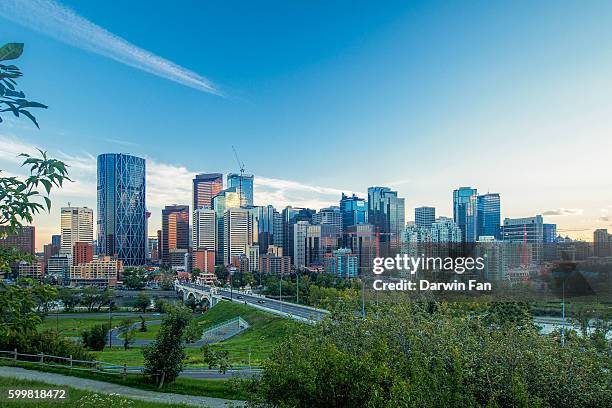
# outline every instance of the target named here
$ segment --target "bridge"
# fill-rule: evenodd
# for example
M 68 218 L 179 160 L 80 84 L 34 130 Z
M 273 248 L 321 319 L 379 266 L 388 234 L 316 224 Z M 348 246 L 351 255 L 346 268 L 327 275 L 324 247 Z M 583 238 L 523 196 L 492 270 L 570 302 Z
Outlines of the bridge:
M 268 298 L 264 296 L 235 290 L 233 291 L 223 288 L 206 285 L 200 285 L 190 282 L 183 282 L 176 280 L 174 286 L 176 291 L 181 295 L 183 300 L 186 301 L 191 297 L 197 301 L 203 301 L 211 307 L 222 300 L 226 300 L 244 304 L 254 308 L 288 318 L 312 324 L 323 319 L 330 311 L 297 304 Z

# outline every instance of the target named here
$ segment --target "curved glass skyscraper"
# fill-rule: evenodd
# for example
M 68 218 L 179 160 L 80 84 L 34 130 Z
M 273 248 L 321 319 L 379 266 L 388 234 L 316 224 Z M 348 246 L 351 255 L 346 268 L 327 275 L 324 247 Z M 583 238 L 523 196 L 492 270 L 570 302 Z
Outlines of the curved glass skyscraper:
M 97 199 L 98 213 L 97 217 L 98 239 L 98 249 L 100 254 L 116 256 L 126 265 L 144 265 L 146 261 L 147 227 L 145 204 L 145 159 L 125 154 L 108 153 L 99 155 L 97 159 Z

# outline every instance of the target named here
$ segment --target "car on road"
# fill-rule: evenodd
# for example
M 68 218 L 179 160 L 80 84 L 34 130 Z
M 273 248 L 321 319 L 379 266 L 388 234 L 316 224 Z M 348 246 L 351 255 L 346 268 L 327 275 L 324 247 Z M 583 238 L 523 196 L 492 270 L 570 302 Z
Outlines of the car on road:
M 242 299 L 245 297 L 241 296 L 237 296 L 237 299 Z
M 260 299 L 256 302 L 260 304 L 261 304 L 265 303 L 265 300 Z

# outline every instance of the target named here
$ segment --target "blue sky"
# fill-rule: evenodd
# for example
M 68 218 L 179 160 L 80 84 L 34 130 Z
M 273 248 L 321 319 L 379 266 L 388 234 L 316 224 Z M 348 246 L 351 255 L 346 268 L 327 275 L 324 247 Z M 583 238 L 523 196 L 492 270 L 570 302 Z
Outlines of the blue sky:
M 70 162 L 77 182 L 55 197 L 58 206 L 68 202 L 95 207 L 95 155 L 105 152 L 127 152 L 146 157 L 149 165 L 149 206 L 153 211 L 152 228 L 158 228 L 161 205 L 189 201 L 191 176 L 197 171 L 237 171 L 231 147 L 235 144 L 248 170 L 256 175 L 255 204 L 324 206 L 336 202 L 341 191 L 364 193 L 369 185 L 391 185 L 406 198 L 409 220 L 414 206 L 435 205 L 441 215 L 451 215 L 452 189 L 464 185 L 501 193 L 503 216 L 528 216 L 543 212 L 547 221 L 557 223 L 571 235 L 591 237 L 593 227 L 612 227 L 612 183 L 610 175 L 612 144 L 612 50 L 608 44 L 612 34 L 612 4 L 608 2 L 495 2 L 354 2 L 134 1 L 116 8 L 103 1 L 3 1 L 0 7 L 0 40 L 26 42 L 26 50 L 18 64 L 25 74 L 20 84 L 30 98 L 49 104 L 49 110 L 38 112 L 40 131 L 23 121 L 11 120 L 0 126 L 0 168 L 18 174 L 14 153 L 37 145 Z M 108 39 L 88 32 L 70 39 L 53 21 L 66 9 L 128 43 L 151 56 L 163 58 L 211 87 L 213 93 L 176 79 L 176 71 L 151 72 L 125 64 L 126 55 L 113 59 L 100 50 Z M 40 248 L 59 227 L 57 208 L 51 215 L 38 217 Z

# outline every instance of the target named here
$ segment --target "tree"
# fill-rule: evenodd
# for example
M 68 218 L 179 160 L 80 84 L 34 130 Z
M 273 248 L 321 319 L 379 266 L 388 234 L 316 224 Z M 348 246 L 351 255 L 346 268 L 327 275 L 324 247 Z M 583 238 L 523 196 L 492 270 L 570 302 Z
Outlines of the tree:
M 128 350 L 129 346 L 135 339 L 135 331 L 131 330 L 133 325 L 133 321 L 129 319 L 123 319 L 119 325 L 119 330 L 123 336 L 123 344 L 124 350 Z
M 141 290 L 145 288 L 147 280 L 147 276 L 145 268 L 135 268 L 131 267 L 125 269 L 122 279 L 123 279 L 123 284 L 130 289 Z
M 21 281 L 15 285 L 10 285 L 0 284 L 0 342 L 5 342 L 12 339 L 21 339 L 26 338 L 36 331 L 37 325 L 41 323 L 41 317 L 35 311 L 37 304 L 37 299 L 41 293 L 45 293 L 49 296 L 56 290 L 47 285 L 41 285 L 32 281 L 25 282 Z
M 459 304 L 436 303 L 434 308 L 429 302 L 389 301 L 381 300 L 379 305 L 370 305 L 371 311 L 364 319 L 356 312 L 353 305 L 338 305 L 330 317 L 315 326 L 300 327 L 274 349 L 261 377 L 253 382 L 250 397 L 255 406 L 300 407 L 421 407 L 425 406 L 510 407 L 602 407 L 612 405 L 610 358 L 607 350 L 601 351 L 587 338 L 577 338 L 562 347 L 554 338 L 541 334 L 521 317 L 523 308 L 520 304 L 516 309 L 503 305 L 467 308 Z M 487 317 L 497 314 L 492 323 Z
M 144 291 L 140 291 L 134 303 L 134 307 L 135 307 L 144 313 L 145 313 L 147 309 L 150 305 L 151 301 L 150 297 Z
M 82 331 L 82 339 L 83 345 L 92 350 L 97 351 L 102 351 L 106 345 L 107 339 L 107 333 L 110 328 L 106 325 L 94 325 L 91 329 Z
M 143 349 L 145 374 L 157 384 L 158 388 L 162 388 L 165 383 L 169 383 L 175 380 L 183 369 L 183 361 L 186 357 L 184 342 L 190 342 L 195 340 L 200 333 L 197 325 L 192 324 L 192 315 L 189 309 L 182 307 L 172 307 L 163 320 L 156 338 L 155 342 Z
M 139 331 L 141 332 L 145 332 L 147 331 L 146 322 L 143 316 L 139 316 L 140 320 L 141 320 L 140 327 Z
M 64 310 L 67 312 L 73 311 L 75 308 L 81 302 L 80 297 L 80 293 L 77 289 L 65 288 L 61 288 L 58 293 L 58 297 L 64 306 Z
M 207 343 L 203 345 L 200 349 L 202 353 L 204 362 L 208 365 L 209 369 L 211 369 L 214 367 L 219 367 L 219 372 L 225 374 L 227 370 L 231 368 L 231 364 L 229 362 L 229 352 L 221 348 L 214 350 L 211 345 Z
M 28 108 L 38 108 L 47 109 L 46 105 L 36 102 L 27 100 L 24 92 L 17 89 L 16 79 L 23 75 L 17 66 L 0 64 L 0 122 L 3 122 L 2 115 L 5 112 L 11 112 L 15 117 L 25 116 L 31 120 L 38 128 L 39 126 L 35 117 L 29 112 Z M 0 48 L 0 61 L 5 61 L 14 60 L 20 57 L 23 53 L 24 43 L 9 43 Z

